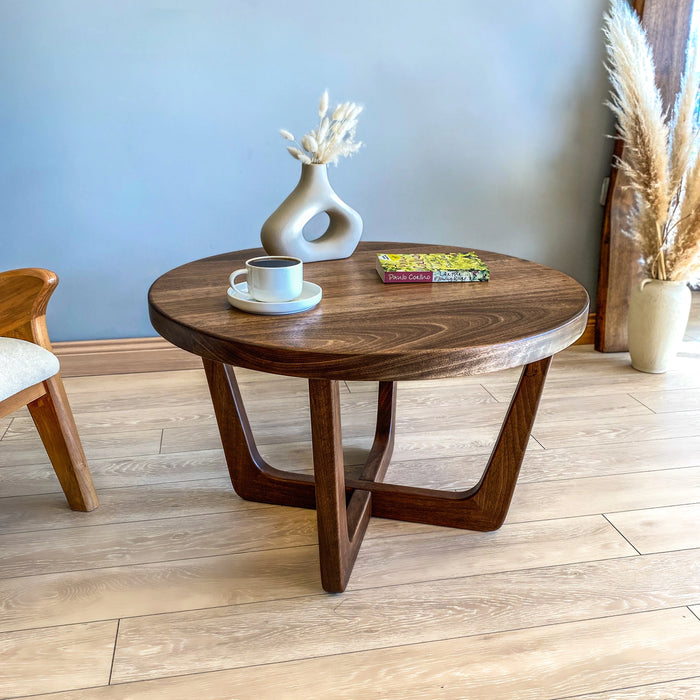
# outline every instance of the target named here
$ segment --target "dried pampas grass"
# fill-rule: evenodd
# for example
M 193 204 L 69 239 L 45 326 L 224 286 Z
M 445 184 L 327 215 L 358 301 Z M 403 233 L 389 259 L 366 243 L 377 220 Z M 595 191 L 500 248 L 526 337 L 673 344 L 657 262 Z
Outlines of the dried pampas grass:
M 664 112 L 660 94 L 656 86 L 653 56 L 640 22 L 626 0 L 612 0 L 610 12 L 606 15 L 604 30 L 608 60 L 607 67 L 612 87 L 609 105 L 617 118 L 617 131 L 625 146 L 623 153 L 617 164 L 625 175 L 634 197 L 634 205 L 625 231 L 638 245 L 648 275 L 656 279 L 690 281 L 700 278 L 700 164 L 698 156 L 699 130 L 694 118 L 698 94 L 698 76 L 694 69 L 694 56 L 688 56 L 687 67 L 669 122 Z
M 350 156 L 357 152 L 363 143 L 355 140 L 357 123 L 357 119 L 363 108 L 355 103 L 343 103 L 338 105 L 332 113 L 330 119 L 327 115 L 329 103 L 328 91 L 324 91 L 319 104 L 318 113 L 320 119 L 318 128 L 305 135 L 301 141 L 301 146 L 288 146 L 287 149 L 292 156 L 306 164 L 337 163 L 340 157 Z M 281 128 L 280 133 L 286 140 L 295 141 L 294 136 L 288 131 Z

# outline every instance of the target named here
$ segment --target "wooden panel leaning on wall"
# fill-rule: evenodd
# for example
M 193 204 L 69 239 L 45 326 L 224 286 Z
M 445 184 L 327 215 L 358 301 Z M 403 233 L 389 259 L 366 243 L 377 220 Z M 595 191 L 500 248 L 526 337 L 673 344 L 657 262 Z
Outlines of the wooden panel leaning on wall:
M 627 215 L 632 204 L 631 192 L 626 188 L 625 177 L 614 168 L 611 172 L 601 243 L 595 334 L 595 348 L 602 352 L 619 352 L 627 350 L 627 315 L 629 295 L 634 282 L 641 273 L 636 259 L 639 255 L 628 238 L 622 232 Z M 670 10 L 668 0 L 634 0 L 634 7 L 640 16 L 655 58 L 656 68 L 656 80 L 666 109 L 673 106 L 685 64 L 685 53 L 688 40 L 693 0 L 675 0 Z M 614 155 L 618 157 L 622 154 L 622 145 L 619 140 L 616 144 Z

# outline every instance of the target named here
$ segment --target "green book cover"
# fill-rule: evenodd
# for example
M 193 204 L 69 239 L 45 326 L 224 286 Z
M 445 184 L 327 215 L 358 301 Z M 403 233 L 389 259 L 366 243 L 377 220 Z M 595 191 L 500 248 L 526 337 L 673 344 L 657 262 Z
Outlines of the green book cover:
M 463 253 L 399 254 L 377 254 L 377 272 L 384 283 L 418 282 L 467 282 L 488 281 L 490 276 L 489 267 L 473 252 Z

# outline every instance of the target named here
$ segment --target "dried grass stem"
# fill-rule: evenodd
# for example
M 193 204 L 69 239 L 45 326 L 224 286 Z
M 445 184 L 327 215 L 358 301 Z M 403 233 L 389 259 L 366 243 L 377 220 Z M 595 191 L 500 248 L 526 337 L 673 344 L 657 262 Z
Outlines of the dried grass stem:
M 698 73 L 694 71 L 695 56 L 688 56 L 687 68 L 669 121 L 656 85 L 653 55 L 640 22 L 626 0 L 611 0 L 611 8 L 605 19 L 604 31 L 608 61 L 607 65 L 612 87 L 609 105 L 617 118 L 617 133 L 626 146 L 616 164 L 624 174 L 635 201 L 624 231 L 637 243 L 646 272 L 653 278 L 689 281 L 700 277 L 700 168 L 697 155 L 698 129 L 694 114 L 698 95 Z
M 292 156 L 305 163 L 319 164 L 330 163 L 337 163 L 340 157 L 352 156 L 363 144 L 355 139 L 357 119 L 363 108 L 355 103 L 348 102 L 337 105 L 329 119 L 327 115 L 328 109 L 328 92 L 324 91 L 318 107 L 319 123 L 317 129 L 308 133 L 302 138 L 301 143 L 287 149 Z M 290 132 L 283 129 L 279 131 L 286 140 L 295 140 Z

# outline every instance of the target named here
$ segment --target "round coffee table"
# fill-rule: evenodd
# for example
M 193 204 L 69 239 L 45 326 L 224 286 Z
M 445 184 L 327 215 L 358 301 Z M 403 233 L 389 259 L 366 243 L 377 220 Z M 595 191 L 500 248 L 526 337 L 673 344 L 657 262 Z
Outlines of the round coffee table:
M 577 340 L 585 330 L 589 303 L 586 289 L 565 274 L 532 262 L 485 251 L 476 251 L 492 272 L 490 282 L 383 284 L 375 271 L 376 253 L 464 252 L 471 249 L 406 243 L 366 242 L 349 259 L 305 264 L 304 278 L 323 287 L 323 300 L 311 310 L 287 316 L 253 315 L 231 307 L 226 296 L 228 275 L 250 258 L 265 254 L 262 249 L 244 250 L 202 259 L 171 270 L 154 282 L 149 293 L 150 318 L 156 331 L 175 345 L 202 357 L 234 490 L 245 499 L 276 504 L 316 508 L 323 589 L 332 592 L 344 591 L 371 515 L 388 518 L 475 530 L 493 530 L 501 526 L 508 510 L 552 356 Z M 393 449 L 396 397 L 395 382 L 485 373 L 521 365 L 524 369 L 482 478 L 473 488 L 458 492 L 382 483 Z M 309 378 L 314 476 L 283 471 L 266 463 L 257 450 L 234 373 L 234 366 L 277 374 Z M 344 478 L 338 382 L 342 380 L 368 380 L 380 383 L 375 439 L 359 479 Z

